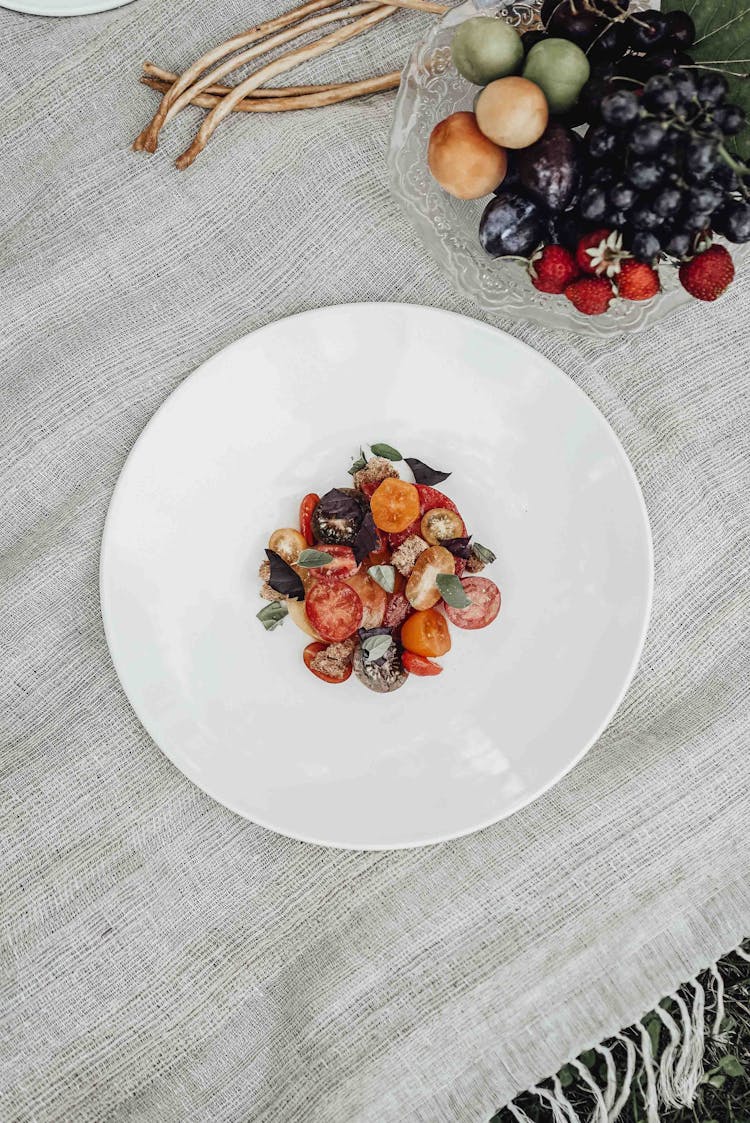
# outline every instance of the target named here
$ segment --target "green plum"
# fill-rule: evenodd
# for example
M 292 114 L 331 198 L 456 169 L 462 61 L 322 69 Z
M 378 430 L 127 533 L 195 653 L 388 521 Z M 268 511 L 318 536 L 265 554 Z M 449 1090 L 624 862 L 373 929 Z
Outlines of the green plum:
M 587 57 L 580 47 L 566 39 L 550 38 L 533 45 L 527 56 L 522 75 L 540 87 L 545 95 L 551 114 L 565 113 L 576 104 L 580 92 L 590 75 L 590 67 Z
M 483 86 L 496 79 L 516 73 L 520 68 L 524 55 L 523 45 L 517 31 L 501 19 L 485 16 L 478 16 L 467 20 L 460 25 L 454 34 L 451 46 L 453 62 L 460 74 L 474 84 Z

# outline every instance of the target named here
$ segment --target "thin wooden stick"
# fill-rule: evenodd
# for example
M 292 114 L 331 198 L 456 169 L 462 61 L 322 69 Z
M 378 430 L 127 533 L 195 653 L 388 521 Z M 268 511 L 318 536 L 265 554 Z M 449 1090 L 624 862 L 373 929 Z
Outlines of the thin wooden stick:
M 148 151 L 154 151 L 159 131 L 177 114 L 191 102 L 193 95 L 201 93 L 213 84 L 240 66 L 292 40 L 329 24 L 369 14 L 382 6 L 382 0 L 367 0 L 347 8 L 339 8 L 316 15 L 245 49 L 222 62 L 212 70 L 206 72 L 174 100 L 164 116 L 160 129 L 154 133 L 146 147 Z
M 316 92 L 284 97 L 263 98 L 264 91 L 259 91 L 260 96 L 251 96 L 237 102 L 233 111 L 252 113 L 268 113 L 300 110 L 321 107 L 342 102 L 369 94 L 396 88 L 400 84 L 401 72 L 396 71 L 387 74 L 355 82 L 343 83 L 328 89 L 320 89 Z M 217 86 L 215 91 L 196 94 L 190 104 L 209 109 L 215 108 L 232 88 Z M 169 90 L 170 82 L 144 75 L 140 80 L 145 85 L 160 92 Z
M 303 62 L 321 55 L 330 49 L 355 37 L 393 14 L 397 9 L 390 4 L 378 8 L 350 24 L 314 42 L 287 53 L 262 67 L 241 82 L 210 111 L 188 149 L 177 158 L 176 165 L 181 171 L 189 167 L 203 149 L 217 127 L 232 111 L 235 105 L 253 90 L 259 88 L 264 82 L 290 70 Z
M 278 87 L 267 87 L 251 92 L 249 98 L 265 98 L 286 97 L 313 94 L 329 90 L 338 89 L 350 83 L 318 84 L 317 85 Z M 149 62 L 144 62 L 143 69 L 145 75 L 161 82 L 165 91 L 178 79 L 179 75 L 159 67 Z M 203 93 L 222 95 L 230 92 L 231 86 L 213 85 L 206 89 Z M 160 88 L 150 83 L 145 83 L 155 89 Z
M 155 151 L 159 131 L 169 108 L 179 95 L 193 83 L 205 69 L 233 52 L 260 40 L 271 34 L 288 26 L 315 12 L 335 6 L 338 0 L 307 0 L 302 5 L 273 19 L 260 24 L 235 36 L 205 53 L 183 73 L 173 87 L 164 96 L 151 121 L 136 139 L 133 145 L 134 150 Z

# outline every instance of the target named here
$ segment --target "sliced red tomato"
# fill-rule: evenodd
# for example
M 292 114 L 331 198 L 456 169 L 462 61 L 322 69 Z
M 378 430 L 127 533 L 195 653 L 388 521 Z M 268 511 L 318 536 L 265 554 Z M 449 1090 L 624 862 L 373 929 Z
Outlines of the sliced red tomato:
M 360 485 L 360 489 L 367 498 L 370 499 L 379 485 L 379 481 L 377 482 L 364 482 Z
M 339 677 L 335 677 L 327 674 L 315 668 L 312 664 L 314 659 L 317 654 L 326 649 L 327 644 L 320 642 L 316 642 L 307 645 L 303 652 L 303 658 L 306 666 L 314 675 L 323 681 L 328 683 L 335 684 L 344 682 L 352 675 L 352 667 L 350 663 L 344 670 L 343 674 Z
M 309 620 L 323 639 L 332 642 L 339 642 L 349 637 L 361 626 L 363 614 L 363 604 L 356 591 L 342 581 L 330 580 L 318 580 L 311 588 L 306 599 L 306 609 Z
M 440 674 L 443 670 L 442 666 L 423 656 L 405 650 L 402 656 L 402 664 L 405 670 L 417 676 L 432 676 Z
M 445 604 L 444 608 L 445 614 L 452 623 L 460 628 L 473 630 L 488 626 L 498 615 L 501 605 L 501 592 L 492 580 L 477 576 L 470 576 L 462 578 L 462 585 L 466 594 L 472 602 L 467 608 L 455 608 Z
M 416 484 L 416 486 L 419 497 L 421 515 L 423 515 L 428 511 L 437 508 L 444 508 L 460 515 L 458 509 L 453 501 L 440 491 L 429 486 Z
M 388 601 L 383 619 L 383 626 L 392 629 L 399 627 L 413 611 L 412 607 L 406 597 L 401 593 L 396 593 L 389 596 Z
M 467 564 L 466 559 L 459 557 L 455 557 L 455 574 L 459 576 L 463 575 L 466 569 Z
M 323 566 L 310 568 L 308 572 L 314 577 L 336 578 L 343 579 L 354 575 L 360 568 L 356 561 L 353 551 L 349 546 L 325 545 L 320 547 L 321 551 L 330 554 L 333 560 Z
M 398 532 L 393 532 L 388 534 L 388 539 L 391 549 L 395 550 L 408 538 L 413 535 L 421 536 L 421 516 L 408 526 L 405 530 Z
M 311 527 L 312 514 L 319 500 L 319 496 L 314 493 L 309 493 L 303 499 L 300 505 L 299 520 L 301 532 L 306 541 L 308 546 L 312 546 L 314 542 L 314 538 Z

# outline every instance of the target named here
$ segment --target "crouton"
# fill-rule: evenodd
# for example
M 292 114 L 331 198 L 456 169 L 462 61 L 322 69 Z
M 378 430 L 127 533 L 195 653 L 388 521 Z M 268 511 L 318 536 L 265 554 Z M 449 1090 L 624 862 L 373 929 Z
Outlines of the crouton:
M 311 662 L 311 669 L 334 678 L 342 677 L 352 662 L 354 652 L 357 645 L 357 640 L 354 636 L 341 642 L 330 644 L 315 655 Z
M 385 458 L 376 456 L 367 461 L 366 467 L 355 472 L 354 479 L 356 487 L 361 490 L 367 490 L 370 494 L 385 478 L 398 478 L 398 473 L 391 462 Z
M 485 567 L 485 562 L 480 559 L 476 554 L 472 552 L 466 562 L 466 572 L 472 574 L 477 574 L 483 571 Z
M 267 582 L 270 577 L 270 563 L 267 559 L 261 562 L 258 571 L 258 575 L 263 582 Z
M 420 537 L 416 535 L 411 535 L 392 553 L 391 562 L 402 576 L 408 576 L 412 571 L 418 556 L 428 548 L 428 544 Z
M 285 599 L 284 595 L 271 587 L 267 582 L 264 582 L 261 587 L 260 591 L 260 595 L 264 600 L 271 601 L 280 601 Z

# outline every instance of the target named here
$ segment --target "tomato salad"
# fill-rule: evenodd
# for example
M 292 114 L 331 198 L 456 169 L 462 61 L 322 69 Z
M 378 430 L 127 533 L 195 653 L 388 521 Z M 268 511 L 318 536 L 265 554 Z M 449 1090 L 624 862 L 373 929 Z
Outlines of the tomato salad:
M 479 574 L 496 559 L 493 552 L 472 539 L 455 503 L 435 486 L 451 474 L 435 470 L 415 458 L 405 458 L 389 444 L 374 444 L 369 458 L 362 451 L 349 470 L 354 486 L 331 489 L 321 496 L 310 492 L 300 501 L 299 528 L 279 528 L 270 535 L 265 561 L 260 565 L 261 595 L 268 603 L 257 615 L 267 630 L 274 630 L 288 615 L 311 640 L 303 651 L 304 664 L 318 679 L 331 684 L 345 683 L 353 674 L 369 689 L 383 694 L 400 688 L 410 675 L 435 676 L 444 669 L 436 660 L 451 649 L 450 624 L 463 629 L 481 629 L 496 620 L 502 597 L 496 583 Z M 402 478 L 395 466 L 399 461 L 407 465 L 414 482 Z

